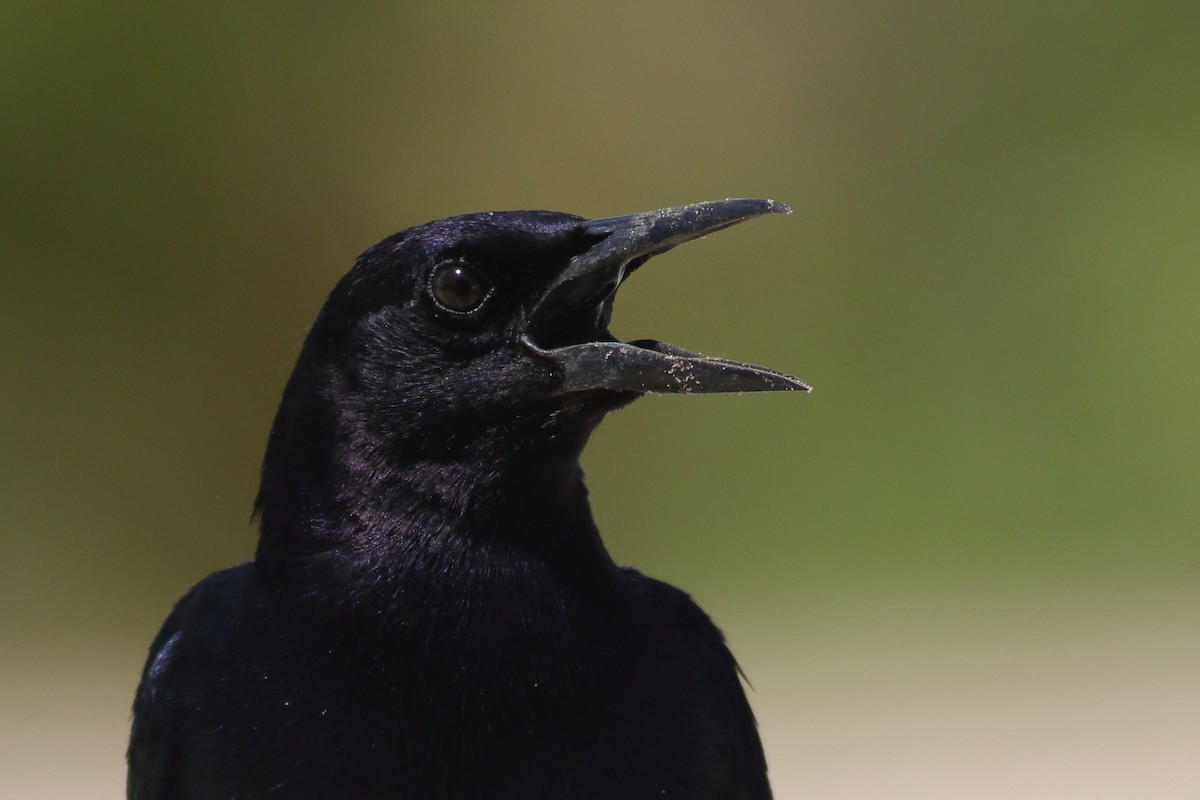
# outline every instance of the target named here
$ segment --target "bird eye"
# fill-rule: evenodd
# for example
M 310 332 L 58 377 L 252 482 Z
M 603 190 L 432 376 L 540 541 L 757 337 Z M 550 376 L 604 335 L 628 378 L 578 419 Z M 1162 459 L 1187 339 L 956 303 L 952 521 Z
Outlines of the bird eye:
M 479 307 L 487 297 L 489 288 L 481 275 L 463 264 L 449 264 L 438 268 L 433 274 L 430 285 L 430 290 L 433 297 L 441 306 L 450 311 L 464 313 L 473 311 Z

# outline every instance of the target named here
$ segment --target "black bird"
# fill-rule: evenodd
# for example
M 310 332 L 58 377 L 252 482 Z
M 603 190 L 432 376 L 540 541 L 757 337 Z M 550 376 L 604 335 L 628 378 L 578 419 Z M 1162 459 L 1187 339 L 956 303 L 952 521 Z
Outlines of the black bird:
M 646 392 L 728 392 L 809 389 L 785 374 L 646 340 L 622 344 L 607 332 L 615 292 L 624 279 L 654 254 L 747 219 L 790 209 L 774 201 L 731 199 L 595 221 L 548 211 L 480 213 L 441 220 L 400 232 L 366 251 L 330 294 L 304 344 L 270 432 L 256 505 L 261 532 L 255 560 L 206 577 L 178 603 L 154 642 L 134 702 L 127 791 L 131 800 L 485 798 L 758 800 L 771 797 L 763 753 L 733 659 L 716 627 L 684 592 L 612 562 L 593 523 L 578 457 L 601 417 Z

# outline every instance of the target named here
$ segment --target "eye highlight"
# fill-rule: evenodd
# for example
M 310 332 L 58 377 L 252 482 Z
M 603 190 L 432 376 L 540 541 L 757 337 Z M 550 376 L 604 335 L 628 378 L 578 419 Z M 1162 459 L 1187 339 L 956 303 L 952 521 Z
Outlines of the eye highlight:
M 430 292 L 435 301 L 446 310 L 459 313 L 469 313 L 480 307 L 489 294 L 490 287 L 481 274 L 459 262 L 439 266 L 434 272 L 430 281 Z

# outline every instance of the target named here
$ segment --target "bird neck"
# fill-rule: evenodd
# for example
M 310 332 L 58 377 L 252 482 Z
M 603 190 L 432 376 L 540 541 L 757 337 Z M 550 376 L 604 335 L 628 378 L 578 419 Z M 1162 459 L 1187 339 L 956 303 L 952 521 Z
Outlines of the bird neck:
M 257 508 L 260 518 L 260 539 L 256 559 L 261 572 L 291 581 L 336 580 L 363 586 L 365 577 L 385 585 L 476 558 L 491 564 L 510 564 L 514 573 L 531 566 L 570 574 L 573 580 L 601 579 L 616 570 L 594 524 L 578 457 L 590 428 L 576 436 L 546 435 L 546 422 L 510 421 L 446 452 L 422 452 L 391 438 L 358 429 L 346 436 L 346 418 L 327 428 L 316 421 L 337 419 L 328 415 L 305 415 L 300 420 L 278 419 L 269 443 Z

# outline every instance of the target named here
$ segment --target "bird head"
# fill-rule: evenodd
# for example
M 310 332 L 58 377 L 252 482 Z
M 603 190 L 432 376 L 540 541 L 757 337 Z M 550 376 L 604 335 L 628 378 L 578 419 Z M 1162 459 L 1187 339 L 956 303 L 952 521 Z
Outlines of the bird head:
M 269 442 L 258 506 L 262 508 L 283 493 L 312 500 L 318 488 L 369 483 L 396 466 L 415 463 L 480 464 L 501 471 L 504 462 L 574 464 L 589 434 L 605 413 L 649 392 L 682 393 L 809 390 L 803 382 L 778 371 L 692 352 L 654 340 L 621 342 L 608 331 L 614 299 L 622 283 L 647 260 L 682 243 L 761 215 L 791 211 L 771 200 L 729 199 L 596 220 L 550 211 L 489 212 L 449 218 L 405 230 L 368 249 L 334 289 L 311 330 L 285 392 Z
M 647 392 L 683 393 L 809 390 L 803 382 L 775 370 L 698 354 L 654 340 L 620 342 L 608 330 L 618 287 L 649 258 L 684 242 L 764 214 L 790 211 L 775 201 L 732 199 L 596 220 L 547 211 L 493 212 L 443 219 L 402 232 L 369 249 L 334 290 L 309 337 L 314 362 L 340 374 L 363 412 L 393 434 L 412 428 L 429 447 L 462 442 L 485 428 L 517 415 L 615 407 Z

